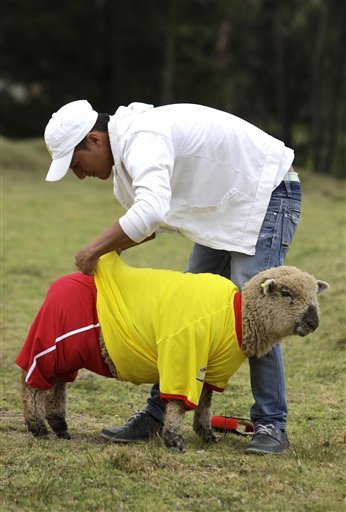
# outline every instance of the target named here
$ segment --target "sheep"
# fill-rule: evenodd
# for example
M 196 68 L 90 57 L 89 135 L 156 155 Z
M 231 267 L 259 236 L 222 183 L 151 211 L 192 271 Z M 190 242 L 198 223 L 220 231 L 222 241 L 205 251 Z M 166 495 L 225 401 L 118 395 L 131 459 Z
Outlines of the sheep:
M 75 380 L 79 368 L 86 368 L 107 377 L 138 383 L 142 382 L 159 383 L 162 395 L 166 402 L 166 410 L 162 432 L 163 441 L 168 448 L 185 451 L 183 435 L 184 415 L 188 409 L 195 409 L 193 424 L 194 431 L 207 443 L 217 442 L 211 426 L 211 403 L 213 390 L 221 391 L 225 388 L 213 385 L 219 382 L 226 384 L 229 378 L 249 356 L 263 357 L 282 338 L 293 335 L 304 336 L 314 331 L 319 326 L 319 310 L 317 295 L 327 290 L 329 285 L 294 267 L 283 266 L 263 271 L 248 281 L 240 294 L 234 284 L 220 276 L 209 274 L 186 274 L 166 270 L 135 269 L 124 264 L 117 255 L 110 254 L 101 258 L 94 277 L 72 274 L 54 282 L 47 296 L 50 302 L 41 308 L 39 321 L 35 320 L 28 337 L 16 361 L 23 371 L 22 397 L 24 420 L 29 432 L 36 436 L 46 436 L 48 432 L 46 421 L 58 438 L 71 439 L 66 420 L 66 382 Z M 159 335 L 159 319 L 167 311 L 175 330 L 168 342 L 173 343 L 178 331 L 177 326 L 184 322 L 187 314 L 189 332 L 184 330 L 180 338 L 182 345 L 192 343 L 188 335 L 196 338 L 198 349 L 205 338 L 213 338 L 212 344 L 208 345 L 205 365 L 199 367 L 198 375 L 189 376 L 183 372 L 183 380 L 189 378 L 196 388 L 197 398 L 189 399 L 176 393 L 164 393 L 165 372 L 169 370 L 161 360 L 162 343 L 153 340 L 152 346 L 140 345 L 141 357 L 147 360 L 148 368 L 144 368 L 145 376 L 139 381 L 132 377 L 129 368 L 132 362 L 129 357 L 118 361 L 118 350 L 108 343 L 113 324 L 106 325 L 105 306 L 101 299 L 107 300 L 107 287 L 102 289 L 102 276 L 119 289 L 121 300 L 114 314 L 121 316 L 123 304 L 131 310 L 131 299 L 126 293 L 131 288 L 135 302 L 142 304 L 138 313 L 148 332 L 148 339 Z M 34 350 L 37 339 L 42 344 L 42 337 L 35 336 L 37 324 L 48 330 L 58 313 L 60 317 L 68 316 L 71 308 L 62 300 L 61 289 L 73 280 L 74 288 L 70 288 L 64 300 L 77 304 L 81 311 L 87 309 L 75 294 L 81 289 L 81 283 L 75 283 L 83 276 L 89 286 L 97 284 L 97 293 L 89 293 L 89 299 L 100 320 L 99 325 L 96 320 L 88 330 L 76 329 L 70 337 L 62 336 L 56 339 L 54 347 Z M 63 375 L 56 370 L 58 363 L 55 357 L 60 347 L 69 347 L 73 366 L 65 369 Z M 209 368 L 213 368 L 214 359 L 227 360 L 227 376 L 209 375 Z M 199 318 L 194 322 L 190 322 L 187 304 L 198 311 L 204 307 L 203 320 L 207 317 L 212 319 L 206 328 Z M 133 316 L 125 316 L 129 325 L 122 325 L 122 336 L 126 338 L 139 329 L 137 324 L 133 327 L 131 323 L 136 320 L 136 314 L 132 310 Z M 216 347 L 220 337 L 226 337 L 227 349 L 221 353 Z M 184 369 L 185 359 L 178 353 L 174 370 L 179 371 L 180 366 Z M 218 302 L 217 307 L 209 313 L 209 295 Z M 44 372 L 48 372 L 43 385 L 37 380 L 32 380 L 37 369 L 39 380 Z M 185 305 L 180 309 L 179 293 L 186 294 Z M 232 331 L 234 344 L 232 350 L 227 331 Z M 219 327 L 220 322 L 214 320 L 222 313 L 223 332 Z M 171 286 L 162 285 L 168 278 Z M 86 362 L 92 352 L 92 363 Z M 75 341 L 80 336 L 81 344 Z M 46 360 L 46 369 L 42 363 Z M 144 289 L 147 295 L 143 297 Z

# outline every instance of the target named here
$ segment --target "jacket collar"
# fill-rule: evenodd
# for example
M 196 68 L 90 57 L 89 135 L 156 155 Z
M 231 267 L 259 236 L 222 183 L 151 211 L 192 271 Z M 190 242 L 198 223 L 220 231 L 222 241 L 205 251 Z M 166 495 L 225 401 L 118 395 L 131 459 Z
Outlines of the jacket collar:
M 137 102 L 133 102 L 128 107 L 122 106 L 119 107 L 113 116 L 110 116 L 110 120 L 108 126 L 108 128 L 110 143 L 114 159 L 114 167 L 120 166 L 121 162 L 120 139 L 125 135 L 134 119 L 139 115 L 148 110 L 154 108 L 153 105 Z

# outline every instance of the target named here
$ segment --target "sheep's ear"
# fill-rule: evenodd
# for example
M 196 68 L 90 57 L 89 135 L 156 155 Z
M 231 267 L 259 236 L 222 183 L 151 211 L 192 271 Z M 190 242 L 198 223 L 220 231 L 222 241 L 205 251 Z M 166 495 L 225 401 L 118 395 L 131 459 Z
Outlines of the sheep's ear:
M 318 291 L 317 294 L 321 294 L 328 290 L 330 287 L 328 283 L 327 282 L 318 280 L 317 283 L 318 287 Z
M 261 287 L 264 295 L 269 295 L 274 291 L 276 287 L 276 283 L 275 279 L 266 279 L 262 284 L 261 282 Z

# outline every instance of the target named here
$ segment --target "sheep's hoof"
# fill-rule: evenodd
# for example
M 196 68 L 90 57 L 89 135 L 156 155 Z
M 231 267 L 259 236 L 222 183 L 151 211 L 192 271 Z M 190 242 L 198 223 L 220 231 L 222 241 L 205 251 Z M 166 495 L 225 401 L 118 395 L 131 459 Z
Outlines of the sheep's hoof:
M 56 415 L 52 415 L 54 416 L 47 416 L 47 420 L 49 425 L 56 434 L 59 437 L 66 438 L 66 434 L 69 435 L 68 432 L 68 426 L 66 421 L 64 417 Z
M 44 437 L 48 436 L 48 431 L 45 425 L 41 422 L 36 422 L 28 421 L 26 422 L 27 428 L 29 433 L 36 437 Z
M 203 436 L 202 436 L 205 443 L 210 444 L 216 444 L 219 442 L 217 438 L 214 433 L 213 433 L 210 428 L 210 431 L 205 432 Z
M 218 440 L 215 435 L 213 431 L 210 427 L 204 427 L 201 425 L 195 425 L 194 428 L 196 434 L 200 436 L 205 443 L 209 444 L 213 444 L 218 443 Z
M 185 443 L 182 436 L 174 433 L 168 432 L 166 432 L 163 437 L 166 447 L 172 450 L 180 451 L 181 452 L 185 452 L 186 450 Z
M 63 431 L 65 432 L 58 432 L 56 433 L 57 437 L 62 439 L 69 440 L 71 439 L 71 436 L 69 432 L 67 431 Z

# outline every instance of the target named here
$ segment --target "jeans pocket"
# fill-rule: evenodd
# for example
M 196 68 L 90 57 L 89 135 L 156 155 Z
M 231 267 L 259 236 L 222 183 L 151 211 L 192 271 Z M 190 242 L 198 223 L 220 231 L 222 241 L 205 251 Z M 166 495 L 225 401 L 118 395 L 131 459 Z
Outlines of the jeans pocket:
M 264 221 L 261 228 L 256 248 L 256 257 L 259 270 L 263 270 L 268 268 L 280 266 L 284 263 L 287 252 L 291 244 L 293 236 L 299 223 L 300 217 L 300 211 L 290 208 L 287 206 L 274 211 L 267 211 Z
M 278 252 L 276 249 L 276 232 L 280 231 L 279 226 L 281 223 L 280 215 L 278 212 L 268 211 L 267 212 L 262 225 L 256 247 L 256 255 L 258 271 L 264 270 L 270 267 L 277 266 Z
M 293 237 L 300 221 L 300 211 L 288 208 L 285 208 L 283 212 L 282 228 L 281 245 L 281 249 L 282 253 L 280 256 L 280 261 L 282 261 L 281 265 L 282 264 L 286 256 L 288 250 L 292 242 Z
M 277 247 L 278 255 L 279 259 L 277 265 L 283 265 L 285 261 L 288 249 L 290 248 L 294 234 L 298 226 L 300 218 L 300 211 L 288 208 L 284 208 L 282 213 L 281 232 L 277 232 L 278 242 L 280 241 L 280 246 Z

